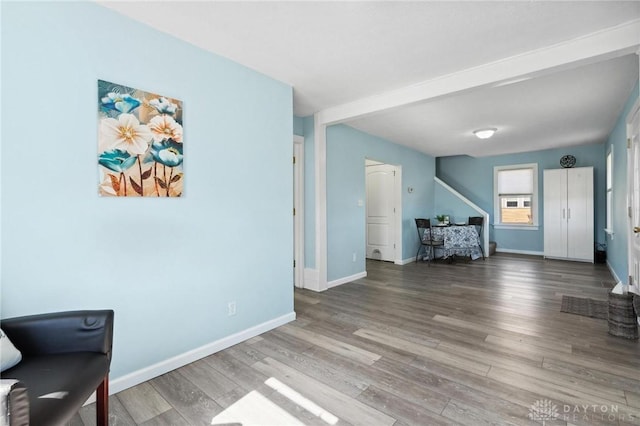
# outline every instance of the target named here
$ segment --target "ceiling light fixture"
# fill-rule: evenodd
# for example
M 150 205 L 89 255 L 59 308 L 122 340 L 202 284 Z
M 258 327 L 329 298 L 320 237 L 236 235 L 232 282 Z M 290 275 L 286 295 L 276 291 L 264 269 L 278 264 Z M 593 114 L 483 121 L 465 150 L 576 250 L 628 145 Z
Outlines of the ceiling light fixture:
M 472 132 L 479 138 L 482 139 L 487 139 L 492 137 L 497 130 L 496 128 L 486 128 L 482 129 L 479 129 Z

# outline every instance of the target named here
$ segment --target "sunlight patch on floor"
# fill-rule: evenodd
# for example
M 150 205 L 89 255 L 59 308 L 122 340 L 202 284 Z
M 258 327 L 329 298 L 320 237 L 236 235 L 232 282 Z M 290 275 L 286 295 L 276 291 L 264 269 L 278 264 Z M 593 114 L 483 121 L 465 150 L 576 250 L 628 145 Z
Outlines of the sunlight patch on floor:
M 335 425 L 339 419 L 335 416 L 289 387 L 275 378 L 271 377 L 265 381 L 265 384 L 272 388 L 295 403 L 331 425 Z
M 217 425 L 238 424 L 244 426 L 272 425 L 285 426 L 304 426 L 304 424 L 279 406 L 255 390 L 250 392 L 213 418 L 210 424 Z M 271 376 L 265 384 L 294 403 L 331 425 L 335 425 L 339 420 L 336 416 L 316 404 L 293 389 Z
M 254 425 L 271 425 L 294 426 L 304 426 L 304 424 L 271 401 L 256 391 L 252 391 L 240 399 L 212 419 L 211 425 L 233 424 L 237 424 L 245 426 Z

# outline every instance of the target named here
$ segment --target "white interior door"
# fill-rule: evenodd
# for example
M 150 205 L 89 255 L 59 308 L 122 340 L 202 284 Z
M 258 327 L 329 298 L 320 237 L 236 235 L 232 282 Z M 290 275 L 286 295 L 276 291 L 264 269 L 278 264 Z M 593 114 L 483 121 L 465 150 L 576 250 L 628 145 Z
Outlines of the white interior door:
M 637 287 L 640 283 L 640 109 L 636 109 L 635 114 L 631 120 L 628 135 L 629 139 L 628 160 L 628 181 L 629 229 L 628 241 L 629 245 L 629 280 Z
M 388 261 L 395 261 L 395 213 L 394 209 L 396 197 L 395 191 L 396 185 L 396 167 L 388 164 L 378 164 L 376 165 L 367 165 L 366 172 L 366 257 L 372 259 Z

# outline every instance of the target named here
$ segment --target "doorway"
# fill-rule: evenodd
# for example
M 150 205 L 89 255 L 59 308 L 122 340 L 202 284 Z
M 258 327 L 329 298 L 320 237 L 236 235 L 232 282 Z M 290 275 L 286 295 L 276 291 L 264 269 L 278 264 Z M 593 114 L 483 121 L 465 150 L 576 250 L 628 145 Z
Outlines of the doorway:
M 401 199 L 400 195 L 401 175 L 401 167 L 370 159 L 365 159 L 366 183 L 366 258 L 370 259 L 395 262 L 401 259 L 401 245 L 400 241 L 401 229 Z

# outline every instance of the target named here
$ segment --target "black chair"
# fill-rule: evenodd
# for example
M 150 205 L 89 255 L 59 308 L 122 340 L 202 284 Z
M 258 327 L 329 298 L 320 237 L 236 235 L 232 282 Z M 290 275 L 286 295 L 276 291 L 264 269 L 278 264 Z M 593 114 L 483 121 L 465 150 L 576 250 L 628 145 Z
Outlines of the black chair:
M 54 426 L 66 424 L 96 390 L 96 425 L 107 426 L 109 422 L 108 397 L 108 376 L 111 365 L 114 316 L 113 310 L 84 310 L 32 315 L 0 320 L 1 329 L 21 353 L 23 359 L 14 366 L 2 371 L 2 380 L 8 379 L 14 385 L 7 397 L 14 403 L 8 415 L 17 421 L 9 424 L 30 424 L 34 426 Z M 12 391 L 16 392 L 17 398 L 13 398 Z
M 416 254 L 416 264 L 423 248 L 428 248 L 428 260 L 430 265 L 431 261 L 435 256 L 434 248 L 440 246 L 444 246 L 444 240 L 434 240 L 432 236 L 430 219 L 426 219 L 416 218 L 415 221 L 419 238 L 420 245 Z
M 474 225 L 478 234 L 478 239 L 477 243 L 481 251 L 483 259 L 484 261 L 485 257 L 484 250 L 481 243 L 481 237 L 483 228 L 484 218 L 482 217 L 469 217 L 468 220 L 468 225 Z

